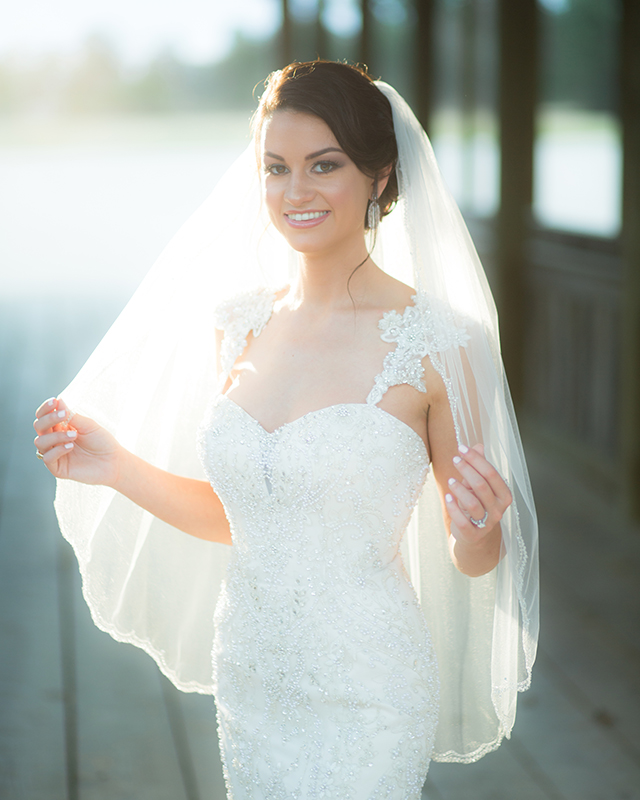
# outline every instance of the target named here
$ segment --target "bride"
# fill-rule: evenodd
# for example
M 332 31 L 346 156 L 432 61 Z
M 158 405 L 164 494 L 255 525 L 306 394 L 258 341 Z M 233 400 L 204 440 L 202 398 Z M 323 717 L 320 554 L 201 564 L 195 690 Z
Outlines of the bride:
M 291 65 L 269 77 L 254 120 L 254 146 L 234 165 L 205 204 L 178 234 L 82 371 L 62 396 L 48 400 L 36 411 L 36 453 L 58 481 L 56 505 L 62 531 L 75 547 L 93 620 L 116 638 L 145 648 L 180 689 L 215 694 L 225 777 L 229 798 L 419 798 L 430 760 L 473 761 L 498 746 L 514 725 L 516 693 L 528 686 L 537 635 L 537 555 L 535 517 L 526 471 L 500 359 L 494 307 L 479 262 L 457 209 L 440 178 L 428 141 L 407 105 L 392 88 L 345 64 L 318 61 Z

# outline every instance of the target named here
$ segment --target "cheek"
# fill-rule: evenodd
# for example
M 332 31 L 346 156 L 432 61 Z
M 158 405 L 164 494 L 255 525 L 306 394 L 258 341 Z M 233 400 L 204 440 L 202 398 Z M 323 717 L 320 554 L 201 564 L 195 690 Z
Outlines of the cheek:
M 279 211 L 282 199 L 282 193 L 273 182 L 264 181 L 262 185 L 262 195 L 263 201 L 267 209 L 269 216 L 273 222 L 277 222 L 280 216 Z
M 348 217 L 358 221 L 365 218 L 364 217 L 368 196 L 368 189 L 357 183 L 350 181 L 336 187 L 334 197 L 335 203 L 348 212 Z

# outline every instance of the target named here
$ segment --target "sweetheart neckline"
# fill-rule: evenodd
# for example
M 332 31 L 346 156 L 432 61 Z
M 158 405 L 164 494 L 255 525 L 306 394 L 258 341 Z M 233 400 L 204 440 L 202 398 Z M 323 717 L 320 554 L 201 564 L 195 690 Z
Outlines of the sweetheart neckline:
M 234 406 L 258 427 L 266 436 L 273 436 L 280 432 L 286 428 L 294 425 L 316 414 L 327 411 L 341 408 L 358 407 L 365 407 L 372 408 L 396 421 L 402 428 L 408 431 L 419 441 L 425 456 L 428 466 L 431 463 L 425 442 L 419 434 L 410 426 L 396 416 L 374 404 L 368 403 L 338 403 L 329 405 L 318 409 L 312 410 L 288 422 L 282 424 L 271 431 L 264 427 L 260 422 L 238 403 L 231 398 L 226 394 L 221 394 L 217 397 L 223 398 Z

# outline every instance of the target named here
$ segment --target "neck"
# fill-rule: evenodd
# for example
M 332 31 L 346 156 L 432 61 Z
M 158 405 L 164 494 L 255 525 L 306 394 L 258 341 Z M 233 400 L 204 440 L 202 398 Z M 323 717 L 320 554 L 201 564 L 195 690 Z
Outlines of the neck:
M 315 307 L 334 310 L 345 308 L 352 309 L 354 301 L 357 306 L 364 301 L 377 282 L 379 270 L 369 257 L 364 242 L 362 246 L 346 252 L 343 249 L 339 256 L 300 253 L 298 257 L 298 269 L 296 277 L 291 286 L 290 298 L 295 306 Z

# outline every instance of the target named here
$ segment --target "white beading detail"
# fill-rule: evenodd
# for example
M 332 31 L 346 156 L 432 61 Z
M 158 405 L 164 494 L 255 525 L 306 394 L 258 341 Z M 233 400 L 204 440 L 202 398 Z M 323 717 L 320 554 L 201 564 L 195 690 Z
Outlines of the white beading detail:
M 411 297 L 415 305 L 407 306 L 403 314 L 393 311 L 386 312 L 379 322 L 379 327 L 382 332 L 381 337 L 384 341 L 397 344 L 396 348 L 388 353 L 384 360 L 383 370 L 375 379 L 374 385 L 367 399 L 367 403 L 377 404 L 392 385 L 408 384 L 425 393 L 423 358 L 428 356 L 445 383 L 455 422 L 457 416 L 455 412 L 455 397 L 437 354 L 453 347 L 465 346 L 469 337 L 464 329 L 456 326 L 451 318 L 446 320 L 446 325 L 435 326 L 432 309 L 427 298 L 421 294 Z
M 407 426 L 375 405 L 351 404 L 322 408 L 270 433 L 224 394 L 212 404 L 200 433 L 200 454 L 210 481 L 223 503 L 233 534 L 232 558 L 217 609 L 213 669 L 222 750 L 229 798 L 380 800 L 418 800 L 427 770 L 437 722 L 438 694 L 437 669 L 424 617 L 400 559 L 399 546 L 429 468 L 422 440 Z
M 435 658 L 425 620 L 401 560 L 400 544 L 430 467 L 424 444 L 413 429 L 372 402 L 398 381 L 424 390 L 422 357 L 466 340 L 464 331 L 454 330 L 447 341 L 432 342 L 425 333 L 426 309 L 418 299 L 402 314 L 387 312 L 380 324 L 385 341 L 397 342 L 397 348 L 388 354 L 367 402 L 336 405 L 314 411 L 269 432 L 224 394 L 213 400 L 200 430 L 199 451 L 210 482 L 223 503 L 233 534 L 232 558 L 217 608 L 213 668 L 221 747 L 229 799 L 310 800 L 418 800 L 428 768 L 437 722 L 439 689 Z M 225 325 L 225 371 L 244 348 L 249 330 L 258 335 L 270 317 L 274 295 L 263 290 L 226 305 L 216 318 Z
M 225 332 L 220 353 L 221 365 L 220 385 L 224 384 L 235 362 L 247 346 L 247 336 L 251 330 L 254 336 L 258 336 L 272 315 L 273 305 L 275 301 L 275 292 L 265 288 L 259 288 L 240 294 L 217 306 L 214 312 L 214 325 Z

